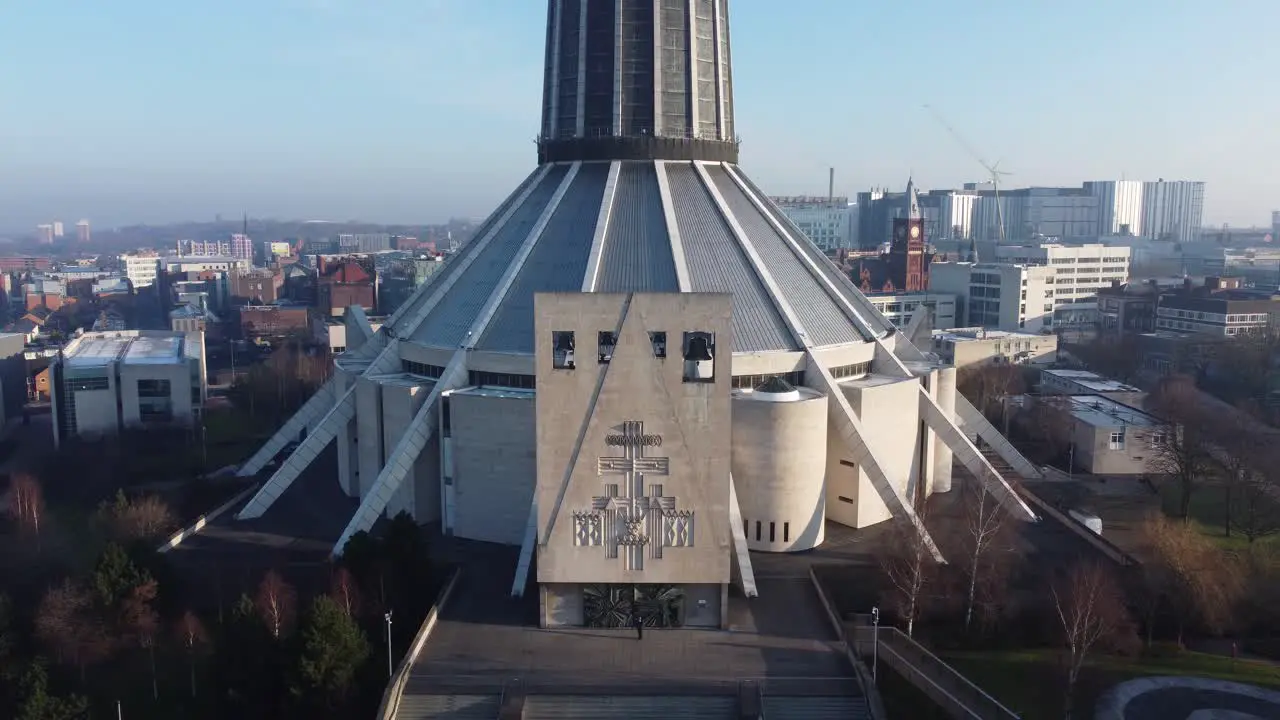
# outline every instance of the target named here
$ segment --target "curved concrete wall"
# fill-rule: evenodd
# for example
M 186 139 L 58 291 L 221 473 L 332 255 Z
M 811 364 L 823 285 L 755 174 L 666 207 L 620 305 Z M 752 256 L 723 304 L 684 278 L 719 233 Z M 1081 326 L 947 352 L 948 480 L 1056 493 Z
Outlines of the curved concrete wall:
M 826 397 L 808 389 L 802 389 L 800 400 L 773 402 L 751 397 L 752 393 L 735 393 L 732 408 L 732 469 L 750 549 L 775 552 L 803 551 L 816 547 L 823 541 L 825 512 L 824 480 L 827 456 L 828 414 Z

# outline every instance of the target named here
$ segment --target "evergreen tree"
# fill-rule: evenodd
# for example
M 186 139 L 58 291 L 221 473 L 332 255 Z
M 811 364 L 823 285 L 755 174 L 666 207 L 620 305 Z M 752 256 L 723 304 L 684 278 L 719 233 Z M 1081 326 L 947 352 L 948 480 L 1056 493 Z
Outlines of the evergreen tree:
M 91 580 L 97 602 L 103 607 L 111 608 L 116 607 L 131 594 L 134 589 L 149 582 L 151 578 L 149 574 L 132 561 L 125 549 L 116 543 L 110 543 L 104 549 L 95 566 Z
M 74 720 L 84 715 L 88 708 L 88 701 L 80 696 L 58 697 L 49 693 L 47 672 L 42 664 L 38 661 L 31 664 L 19 682 L 20 699 L 15 720 Z
M 368 659 L 370 652 L 368 640 L 358 626 L 334 600 L 326 596 L 319 596 L 314 600 L 306 618 L 300 637 L 297 673 L 299 683 L 294 693 L 305 698 L 323 698 L 330 709 L 344 700 L 359 669 Z

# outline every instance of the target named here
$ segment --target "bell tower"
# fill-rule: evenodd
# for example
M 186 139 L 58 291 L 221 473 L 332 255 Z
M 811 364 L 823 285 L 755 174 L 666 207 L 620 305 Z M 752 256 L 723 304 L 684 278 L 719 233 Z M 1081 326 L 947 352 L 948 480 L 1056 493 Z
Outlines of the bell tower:
M 926 290 L 928 283 L 925 265 L 924 217 L 920 207 L 918 195 L 913 180 L 909 179 L 906 192 L 907 206 L 905 216 L 893 218 L 893 234 L 890 253 L 890 279 L 898 291 L 915 292 Z

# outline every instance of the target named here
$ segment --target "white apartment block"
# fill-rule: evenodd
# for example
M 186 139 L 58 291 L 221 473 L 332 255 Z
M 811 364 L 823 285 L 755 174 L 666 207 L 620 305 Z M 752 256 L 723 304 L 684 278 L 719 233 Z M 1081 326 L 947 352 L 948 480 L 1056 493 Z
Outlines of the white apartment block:
M 229 273 L 239 271 L 248 271 L 251 267 L 251 262 L 245 258 L 231 257 L 185 256 L 187 257 L 165 258 L 163 262 L 167 272 L 202 272 L 209 271 Z
M 125 274 L 135 289 L 154 285 L 159 272 L 161 260 L 156 254 L 127 254 L 119 257 L 124 266 Z
M 847 197 L 802 197 L 774 197 L 773 200 L 788 218 L 819 248 L 825 252 L 841 248 L 852 248 L 853 213 Z
M 925 196 L 924 202 L 928 204 L 935 202 L 932 198 L 937 197 L 936 226 L 935 234 L 927 237 L 928 240 L 967 240 L 973 238 L 973 233 L 975 214 L 980 198 L 976 192 L 962 191 L 950 191 L 942 192 L 934 191 Z
M 52 364 L 50 387 L 54 419 L 53 428 L 55 445 L 72 436 L 98 436 L 116 434 L 124 427 L 164 424 L 193 425 L 199 418 L 206 394 L 205 365 L 203 334 L 154 331 L 85 332 L 66 345 L 60 357 Z
M 1134 180 L 1121 180 L 1119 181 L 1095 181 L 1083 183 L 1085 190 L 1099 200 L 1099 234 L 1104 236 L 1113 235 L 1122 235 L 1143 236 L 1142 222 L 1144 190 L 1144 182 Z
M 1056 274 L 1053 267 L 1004 263 L 935 262 L 930 265 L 930 292 L 952 294 L 957 297 L 957 323 L 994 329 L 1035 333 L 1052 330 L 1056 298 L 1054 281 Z
M 1033 246 L 996 246 L 996 260 L 1012 264 L 1045 266 L 1053 270 L 1054 300 L 1054 323 L 1056 327 L 1096 321 L 1097 312 L 1097 293 L 1102 288 L 1111 286 L 1114 281 L 1127 282 L 1129 276 L 1130 248 L 1090 244 L 1075 246 L 1045 244 Z
M 957 297 L 954 293 L 922 292 L 874 294 L 867 294 L 868 301 L 891 322 L 900 329 L 905 328 L 910 322 L 916 310 L 923 305 L 930 313 L 930 327 L 934 329 L 945 329 L 955 327 L 957 322 Z

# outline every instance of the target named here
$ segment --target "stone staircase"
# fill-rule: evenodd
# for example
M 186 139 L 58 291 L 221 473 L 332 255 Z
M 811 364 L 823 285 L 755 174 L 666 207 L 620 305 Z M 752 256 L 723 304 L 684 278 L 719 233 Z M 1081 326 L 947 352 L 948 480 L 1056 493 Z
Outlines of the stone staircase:
M 396 720 L 487 720 L 495 720 L 498 716 L 501 699 L 499 695 L 476 695 L 460 694 L 440 695 L 406 694 L 402 698 L 395 715 Z
M 858 696 L 802 696 L 766 695 L 764 698 L 762 720 L 871 720 L 871 714 L 865 698 Z
M 635 720 L 737 720 L 737 699 L 732 696 L 613 696 L 559 695 L 528 695 L 524 701 L 523 720 L 605 720 L 613 718 Z
M 1025 479 L 1018 472 L 991 447 L 985 443 L 979 442 L 978 446 L 981 453 L 991 465 L 1004 479 L 1015 487 Z

